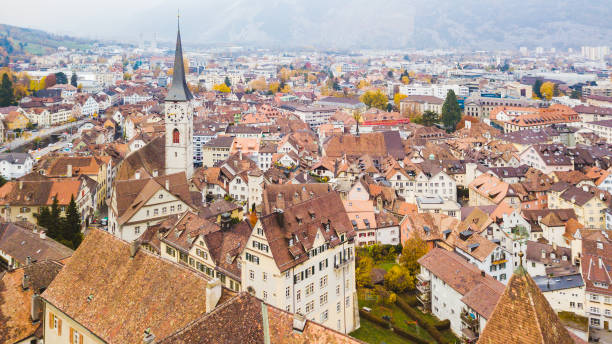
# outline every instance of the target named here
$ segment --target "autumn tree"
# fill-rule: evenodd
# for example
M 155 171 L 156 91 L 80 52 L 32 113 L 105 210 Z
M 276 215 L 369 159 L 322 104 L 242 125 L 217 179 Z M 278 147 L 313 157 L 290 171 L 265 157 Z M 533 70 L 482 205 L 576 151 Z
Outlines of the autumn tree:
M 221 83 L 213 86 L 213 90 L 223 93 L 227 93 L 231 92 L 231 90 L 225 83 Z
M 459 105 L 455 94 L 453 90 L 449 90 L 442 108 L 442 114 L 441 119 L 444 126 L 448 131 L 454 131 L 456 126 L 461 120 L 461 110 Z
M 371 272 L 374 265 L 374 260 L 369 256 L 366 255 L 359 257 L 357 268 L 355 270 L 356 282 L 357 286 L 361 288 L 372 285 Z
M 426 126 L 432 126 L 436 123 L 439 122 L 439 115 L 435 112 L 430 110 L 426 110 L 422 115 L 422 124 Z
M 259 78 L 254 80 L 253 80 L 249 83 L 249 87 L 254 90 L 258 91 L 262 91 L 266 90 L 267 86 L 267 84 L 264 78 Z
M 415 278 L 411 274 L 409 269 L 398 265 L 395 265 L 385 274 L 384 279 L 384 283 L 387 289 L 391 290 L 397 293 L 402 293 L 406 291 L 415 287 Z
M 363 94 L 360 99 L 368 108 L 374 107 L 380 109 L 385 110 L 388 102 L 387 96 L 379 90 L 374 91 L 368 91 Z
M 56 76 L 55 74 L 49 74 L 45 79 L 44 88 L 48 88 L 53 86 L 56 85 L 57 81 Z
M 404 244 L 403 248 L 402 253 L 399 260 L 400 265 L 408 270 L 410 274 L 414 276 L 418 273 L 420 269 L 419 265 L 418 260 L 427 253 L 429 249 L 426 242 L 423 240 L 419 234 L 415 232 Z
M 370 85 L 370 84 L 367 80 L 363 79 L 358 82 L 357 87 L 358 89 L 362 89 Z
M 544 82 L 541 87 L 540 90 L 541 98 L 545 98 L 545 99 L 549 100 L 553 97 L 554 91 L 554 87 L 555 87 L 554 83 L 550 82 Z
M 394 103 L 397 108 L 399 109 L 401 100 L 407 97 L 406 95 L 400 93 L 396 93 L 394 96 Z
M 276 93 L 278 92 L 280 87 L 280 83 L 278 82 L 273 82 L 269 84 L 269 91 L 272 93 Z

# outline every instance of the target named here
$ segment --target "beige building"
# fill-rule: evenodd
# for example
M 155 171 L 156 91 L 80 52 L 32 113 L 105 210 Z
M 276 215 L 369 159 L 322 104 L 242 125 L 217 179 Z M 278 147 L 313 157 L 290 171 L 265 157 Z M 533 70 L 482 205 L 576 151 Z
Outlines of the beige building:
M 202 146 L 202 165 L 206 167 L 211 167 L 220 161 L 225 161 L 230 155 L 230 151 L 233 143 L 234 137 L 228 136 L 221 136 L 211 140 Z
M 350 333 L 359 327 L 358 307 L 355 281 L 354 242 L 355 232 L 344 210 L 339 194 L 335 192 L 329 192 L 322 195 L 313 197 L 291 206 L 284 206 L 292 200 L 286 200 L 280 191 L 275 199 L 270 202 L 276 210 L 258 220 L 242 254 L 242 280 L 243 288 L 270 304 L 291 313 L 304 315 L 308 319 L 343 333 Z
M 159 223 L 171 215 L 182 214 L 187 210 L 193 210 L 192 202 L 190 196 L 188 183 L 185 177 L 185 172 L 151 178 L 116 181 L 109 203 L 108 222 L 109 232 L 117 237 L 130 242 L 140 237 L 148 226 Z
M 548 195 L 548 207 L 552 209 L 573 209 L 577 217 L 577 221 L 589 228 L 605 228 L 605 210 L 610 207 L 610 194 L 595 187 L 585 185 L 581 188 L 560 183 L 559 185 L 554 185 Z
M 243 221 L 234 225 L 229 213 L 224 213 L 219 225 L 203 218 L 189 211 L 183 214 L 172 216 L 158 226 L 152 227 L 153 233 L 146 237 L 160 236 L 159 252 L 163 258 L 188 266 L 212 278 L 218 278 L 223 286 L 234 291 L 241 291 L 241 267 L 240 256 L 251 233 L 251 227 L 247 221 Z M 154 245 L 155 238 L 149 241 L 150 248 Z

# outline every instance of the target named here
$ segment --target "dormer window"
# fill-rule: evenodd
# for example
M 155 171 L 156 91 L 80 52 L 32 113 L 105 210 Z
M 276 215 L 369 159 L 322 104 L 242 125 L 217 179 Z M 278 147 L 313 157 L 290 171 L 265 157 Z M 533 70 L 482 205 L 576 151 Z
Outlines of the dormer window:
M 290 247 L 293 246 L 294 242 L 293 239 L 289 239 L 289 245 Z

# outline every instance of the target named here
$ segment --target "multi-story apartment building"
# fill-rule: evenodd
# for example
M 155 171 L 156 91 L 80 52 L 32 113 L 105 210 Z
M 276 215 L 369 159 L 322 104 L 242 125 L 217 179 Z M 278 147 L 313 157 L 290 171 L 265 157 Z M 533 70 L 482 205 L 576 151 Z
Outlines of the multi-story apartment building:
M 577 217 L 578 222 L 590 228 L 605 228 L 605 211 L 610 208 L 611 204 L 610 194 L 593 186 L 583 185 L 581 188 L 563 183 L 558 183 L 552 187 L 548 195 L 548 207 L 551 209 L 573 209 Z
M 610 273 L 610 266 L 612 266 L 612 241 L 607 231 L 581 231 L 582 239 L 582 253 L 581 264 L 582 274 L 586 286 L 585 309 L 586 315 L 589 319 L 589 325 L 597 328 L 609 330 L 612 328 L 612 277 Z
M 387 170 L 385 174 L 386 178 L 399 195 L 403 197 L 409 202 L 415 203 L 417 197 L 429 197 L 438 196 L 446 200 L 457 201 L 457 182 L 445 172 L 443 168 L 436 164 L 428 161 L 417 165 L 413 165 L 403 168 L 396 164 Z
M 338 193 L 331 191 L 318 196 L 311 194 L 309 199 L 287 206 L 291 200 L 286 200 L 280 191 L 271 202 L 274 206 L 274 211 L 260 218 L 254 227 L 252 233 L 242 254 L 242 288 L 254 294 L 259 298 L 272 305 L 292 313 L 301 314 L 307 318 L 343 333 L 349 333 L 359 327 L 358 307 L 355 282 L 354 241 L 355 232 L 344 210 L 342 202 Z
M 6 180 L 15 179 L 21 177 L 31 172 L 34 163 L 34 159 L 27 153 L 0 153 L 0 173 Z
M 241 272 L 239 258 L 251 233 L 251 227 L 246 220 L 233 225 L 230 213 L 222 213 L 219 225 L 192 212 L 188 211 L 182 214 L 173 216 L 156 226 L 151 228 L 155 233 L 145 237 L 153 237 L 159 235 L 159 253 L 162 257 L 183 265 L 187 265 L 212 278 L 218 278 L 223 286 L 234 291 L 241 291 Z M 146 247 L 152 248 L 154 246 L 149 243 Z
M 476 266 L 470 263 L 456 253 L 439 248 L 434 248 L 418 260 L 422 270 L 417 277 L 417 289 L 419 293 L 418 298 L 424 308 L 440 319 L 447 319 L 451 322 L 450 328 L 456 335 L 467 338 L 470 343 L 475 343 L 484 328 L 504 290 L 504 285 L 483 272 Z
M 532 100 L 507 98 L 495 98 L 477 96 L 473 97 L 470 97 L 465 100 L 465 114 L 469 116 L 488 119 L 490 116 L 490 112 L 496 107 L 500 106 L 523 107 L 533 105 L 537 102 Z
M 219 136 L 219 137 L 212 139 L 202 146 L 202 165 L 206 167 L 211 167 L 217 163 L 221 161 L 225 161 L 229 157 L 231 148 L 235 137 L 227 136 Z
M 605 138 L 608 142 L 612 142 L 612 119 L 608 119 L 606 120 L 597 121 L 585 123 L 584 122 L 583 127 L 591 130 L 601 138 Z
M 330 118 L 335 112 L 338 109 L 334 107 L 313 106 L 291 105 L 283 105 L 281 108 L 284 110 L 294 114 L 299 118 L 306 123 L 313 129 L 317 129 L 320 125 L 328 123 Z

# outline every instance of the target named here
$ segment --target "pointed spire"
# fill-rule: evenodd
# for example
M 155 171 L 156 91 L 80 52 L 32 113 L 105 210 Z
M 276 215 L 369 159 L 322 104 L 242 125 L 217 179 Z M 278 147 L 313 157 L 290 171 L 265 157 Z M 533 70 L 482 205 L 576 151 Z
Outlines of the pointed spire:
M 181 41 L 179 17 L 177 15 L 177 39 L 176 44 L 174 66 L 172 84 L 165 100 L 168 101 L 188 101 L 194 98 L 193 96 L 188 88 L 186 83 Z
M 573 344 L 574 340 L 571 335 L 561 322 L 556 313 L 550 305 L 535 282 L 521 265 L 515 271 L 508 283 L 504 292 L 498 301 L 479 338 L 477 344 L 494 344 L 498 343 L 515 344 L 531 343 L 536 344 Z

